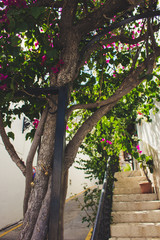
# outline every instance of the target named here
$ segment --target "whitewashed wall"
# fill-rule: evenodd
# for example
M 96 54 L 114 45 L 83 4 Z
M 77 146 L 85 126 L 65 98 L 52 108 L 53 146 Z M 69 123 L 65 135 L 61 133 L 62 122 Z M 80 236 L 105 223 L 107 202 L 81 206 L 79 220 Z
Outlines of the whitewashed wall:
M 73 195 L 82 192 L 84 190 L 84 186 L 91 187 L 95 185 L 95 180 L 92 180 L 92 181 L 84 177 L 86 177 L 84 171 L 80 170 L 75 168 L 75 166 L 79 166 L 76 162 L 69 170 L 68 188 L 67 194 L 67 198 L 68 198 Z M 89 159 L 87 155 L 79 154 L 77 154 L 76 160 L 81 159 Z
M 10 158 L 10 157 L 5 149 L 1 139 L 0 137 L 0 229 L 1 229 L 6 226 L 12 224 L 21 219 L 22 219 L 23 213 L 23 201 L 24 193 L 25 179 L 23 175 L 16 165 Z M 30 143 L 25 141 L 25 136 L 26 135 L 22 134 L 22 129 L 23 121 L 19 119 L 18 119 L 13 123 L 12 128 L 14 129 L 15 135 L 15 139 L 14 144 L 19 156 L 22 160 L 25 160 L 26 155 L 27 151 L 29 148 Z
M 140 141 L 140 147 L 142 151 L 143 152 L 149 155 L 152 155 L 153 157 L 155 168 L 153 178 L 154 183 L 156 187 L 156 190 L 160 200 L 160 111 L 154 115 L 152 111 L 151 110 L 151 115 L 152 121 L 153 122 L 149 123 L 144 120 L 143 120 L 140 122 L 142 123 L 137 125 L 138 134 L 139 138 L 143 141 Z M 160 103 L 156 103 L 156 107 L 160 109 Z

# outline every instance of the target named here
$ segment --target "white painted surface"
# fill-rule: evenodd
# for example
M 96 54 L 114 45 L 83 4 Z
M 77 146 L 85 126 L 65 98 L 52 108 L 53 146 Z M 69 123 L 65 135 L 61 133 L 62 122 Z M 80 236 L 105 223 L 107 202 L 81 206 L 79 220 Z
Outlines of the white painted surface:
M 151 123 L 145 122 L 147 121 L 142 120 L 141 124 L 138 124 L 137 127 L 138 133 L 138 137 L 141 139 L 140 144 L 140 148 L 142 151 L 142 153 L 144 153 L 153 157 L 154 165 L 155 167 L 153 176 L 151 176 L 151 178 L 154 184 L 156 193 L 158 194 L 159 200 L 160 198 L 160 102 L 156 102 L 156 106 L 159 110 L 159 112 L 155 114 L 154 115 L 152 110 L 150 114 L 151 114 L 152 121 Z
M 25 179 L 23 175 L 14 162 L 12 161 L 3 144 L 1 138 L 0 139 L 0 230 L 4 227 L 22 219 L 23 215 L 23 201 L 24 193 Z M 19 119 L 18 119 L 12 124 L 12 129 L 14 129 L 15 135 L 15 139 L 14 144 L 19 156 L 22 160 L 25 160 L 26 155 L 24 154 L 29 147 L 30 143 L 25 141 L 25 136 L 22 132 L 22 127 L 23 121 Z M 7 131 L 11 131 L 9 128 Z
M 86 177 L 85 172 L 74 167 L 79 165 L 75 163 L 69 170 L 68 188 L 67 194 L 67 198 L 68 198 L 73 195 L 82 192 L 84 190 L 84 186 L 90 187 L 95 185 L 95 180 L 92 180 L 92 181 L 84 177 Z M 75 160 L 78 160 L 78 158 L 82 159 L 87 159 L 88 157 L 88 156 L 81 154 L 77 154 L 77 159 Z
M 143 152 L 143 142 L 147 143 L 148 144 L 154 148 L 160 155 L 160 103 L 156 103 L 156 106 L 159 110 L 159 112 L 155 114 L 153 114 L 152 110 L 151 113 L 152 122 L 150 122 L 150 123 L 143 120 L 142 120 L 141 124 L 139 124 L 137 125 L 138 133 L 139 138 L 143 141 L 139 143 Z

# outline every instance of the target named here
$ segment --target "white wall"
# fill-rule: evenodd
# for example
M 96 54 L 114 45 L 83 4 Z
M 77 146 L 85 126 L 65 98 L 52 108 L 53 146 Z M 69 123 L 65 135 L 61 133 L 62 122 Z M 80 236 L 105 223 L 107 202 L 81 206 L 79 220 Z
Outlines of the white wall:
M 67 197 L 68 198 L 73 195 L 82 192 L 84 190 L 84 186 L 90 187 L 95 185 L 95 180 L 92 180 L 92 181 L 84 177 L 86 177 L 86 176 L 83 170 L 76 169 L 75 166 L 80 166 L 76 163 L 74 163 L 72 167 L 69 170 L 68 186 Z M 88 159 L 88 156 L 86 155 L 81 154 L 77 154 L 76 160 L 78 160 L 78 158 L 82 159 Z
M 159 112 L 155 114 L 151 111 L 151 115 L 152 121 L 153 122 L 149 123 L 143 120 L 142 119 L 141 124 L 138 124 L 137 127 L 138 133 L 138 137 L 143 141 L 140 141 L 140 148 L 142 151 L 142 152 L 153 156 L 154 164 L 155 167 L 153 177 L 154 184 L 159 197 L 160 199 L 160 103 L 158 103 L 160 102 L 156 103 L 156 107 L 159 108 Z
M 25 178 L 14 162 L 12 161 L 3 144 L 1 138 L 0 139 L 0 230 L 4 227 L 22 219 L 23 215 L 23 200 L 24 194 Z M 17 119 L 13 124 L 12 128 L 14 129 L 15 135 L 15 139 L 14 144 L 19 156 L 22 160 L 25 160 L 27 151 L 28 148 L 29 150 L 30 142 L 25 141 L 25 136 L 22 132 L 22 128 L 23 120 Z M 11 131 L 9 128 L 8 132 Z

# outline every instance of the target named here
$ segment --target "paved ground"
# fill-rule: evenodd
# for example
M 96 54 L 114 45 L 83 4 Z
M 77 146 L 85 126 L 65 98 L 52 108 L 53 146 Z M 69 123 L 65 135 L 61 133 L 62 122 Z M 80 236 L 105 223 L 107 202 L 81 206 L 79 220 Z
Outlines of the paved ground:
M 80 204 L 73 199 L 67 202 L 65 208 L 64 228 L 64 240 L 85 240 L 87 236 L 90 229 L 85 224 L 81 222 L 82 216 L 84 214 L 80 209 Z M 12 226 L 9 230 L 9 228 L 4 231 L 0 231 L 0 240 L 18 240 L 18 236 L 20 231 L 22 227 L 18 225 L 22 224 L 20 223 L 16 225 L 18 226 Z M 83 202 L 83 198 L 82 194 L 78 196 L 79 201 L 82 202 Z

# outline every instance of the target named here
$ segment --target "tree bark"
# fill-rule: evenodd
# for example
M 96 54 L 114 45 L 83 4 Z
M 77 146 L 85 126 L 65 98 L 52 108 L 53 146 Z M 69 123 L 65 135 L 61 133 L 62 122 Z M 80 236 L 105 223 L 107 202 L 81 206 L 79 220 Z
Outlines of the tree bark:
M 28 208 L 25 215 L 23 223 L 23 228 L 19 237 L 19 240 L 31 240 L 32 236 L 42 205 L 42 203 L 45 197 L 47 190 L 48 186 L 48 182 L 49 176 L 51 173 L 52 162 L 54 149 L 54 140 L 56 124 L 56 114 L 51 114 L 53 113 L 57 110 L 57 106 L 53 103 L 57 101 L 57 96 L 54 96 L 54 101 L 50 101 L 50 110 L 47 115 L 45 124 L 44 129 L 41 145 L 39 153 L 37 167 L 36 176 L 34 181 L 34 185 L 30 195 L 30 198 L 28 204 Z
M 46 107 L 43 112 L 42 115 L 42 116 L 37 129 L 35 133 L 35 135 L 26 161 L 26 178 L 25 193 L 23 207 L 23 209 L 24 215 L 27 210 L 29 197 L 30 196 L 31 188 L 31 184 L 33 176 L 33 172 L 32 165 L 33 161 L 37 148 L 39 145 L 40 141 L 43 131 L 44 125 L 46 118 L 48 110 L 48 107 Z
M 51 192 L 52 176 L 50 176 L 48 184 L 48 189 L 47 191 L 40 210 L 37 221 L 34 228 L 33 234 L 31 240 L 45 240 L 47 236 L 48 230 L 49 213 L 50 207 Z

